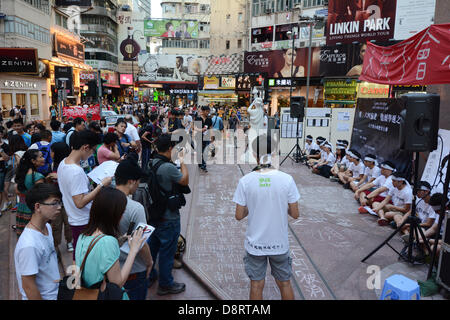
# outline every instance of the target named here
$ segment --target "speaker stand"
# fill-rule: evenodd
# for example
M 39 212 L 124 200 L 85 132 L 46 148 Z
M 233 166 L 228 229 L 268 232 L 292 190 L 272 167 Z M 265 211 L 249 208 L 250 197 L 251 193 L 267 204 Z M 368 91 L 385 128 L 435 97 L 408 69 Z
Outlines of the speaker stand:
M 424 259 L 425 254 L 419 243 L 419 234 L 422 239 L 428 251 L 431 252 L 429 244 L 420 226 L 420 219 L 416 215 L 416 203 L 418 180 L 419 158 L 419 152 L 416 152 L 415 157 L 414 182 L 412 207 L 410 216 L 403 222 L 401 226 L 398 226 L 396 230 L 380 245 L 362 260 L 361 262 L 365 262 L 369 258 L 385 245 L 387 245 L 398 254 L 401 259 L 412 264 L 419 263 L 423 263 L 422 259 L 418 259 L 418 257 L 413 257 L 412 254 L 413 248 L 415 245 Z M 406 224 L 409 224 L 409 242 L 403 249 L 400 253 L 396 250 L 388 243 Z
M 290 158 L 296 163 L 300 163 L 305 156 L 299 144 L 299 137 L 298 133 L 299 129 L 300 118 L 297 118 L 296 135 L 296 143 L 294 146 L 288 154 L 283 160 L 280 164 L 280 166 L 289 158 Z M 294 154 L 291 156 L 292 152 Z M 295 153 L 294 151 L 295 149 Z

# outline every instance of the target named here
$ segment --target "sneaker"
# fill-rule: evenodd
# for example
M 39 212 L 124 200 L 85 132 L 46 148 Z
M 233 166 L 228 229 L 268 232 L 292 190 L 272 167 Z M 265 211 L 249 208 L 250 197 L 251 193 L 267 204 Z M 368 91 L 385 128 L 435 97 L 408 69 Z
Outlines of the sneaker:
M 67 242 L 67 251 L 69 252 L 73 252 L 74 250 L 73 245 L 70 241 L 68 244 Z
M 359 206 L 359 210 L 358 208 L 359 213 L 364 214 L 364 213 L 368 213 L 368 212 L 362 205 L 360 208 Z
M 173 268 L 178 269 L 182 268 L 183 264 L 180 260 L 176 259 L 174 259 L 174 263 Z
M 181 283 L 173 282 L 172 286 L 168 287 L 163 287 L 159 286 L 157 292 L 158 295 L 177 294 L 183 292 L 184 292 L 186 287 L 184 283 Z

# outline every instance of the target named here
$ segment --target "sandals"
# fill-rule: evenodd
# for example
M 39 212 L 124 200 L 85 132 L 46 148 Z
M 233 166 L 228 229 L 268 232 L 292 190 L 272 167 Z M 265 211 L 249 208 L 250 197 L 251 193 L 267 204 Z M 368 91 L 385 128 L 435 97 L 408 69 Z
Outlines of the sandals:
M 389 225 L 389 221 L 388 220 L 384 218 L 381 218 L 377 220 L 378 224 L 378 225 L 382 226 L 386 226 Z

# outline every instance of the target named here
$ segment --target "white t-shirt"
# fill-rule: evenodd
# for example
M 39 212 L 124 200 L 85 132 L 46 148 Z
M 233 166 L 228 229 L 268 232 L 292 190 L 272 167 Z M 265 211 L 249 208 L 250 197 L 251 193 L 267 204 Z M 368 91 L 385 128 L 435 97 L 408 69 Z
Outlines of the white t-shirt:
M 311 151 L 314 150 L 320 150 L 320 148 L 314 141 L 310 144 L 306 144 L 305 147 L 305 149 L 307 154 L 310 155 Z
M 364 164 L 360 161 L 358 165 L 356 165 L 352 162 L 349 164 L 348 169 L 349 170 L 352 172 L 353 178 L 357 178 L 361 175 L 364 174 L 364 168 L 365 168 Z
M 381 175 L 375 179 L 372 183 L 374 184 L 377 189 L 382 187 L 386 187 L 388 190 L 381 193 L 379 196 L 383 197 L 387 197 L 388 194 L 390 190 L 394 188 L 392 182 L 392 178 L 390 175 L 387 179 L 384 175 Z
M 336 159 L 333 153 L 331 151 L 327 156 L 325 165 L 331 166 L 331 167 L 335 164 L 336 160 Z
M 321 161 L 325 161 L 327 159 L 328 155 L 326 151 L 322 150 L 320 152 L 321 157 L 320 158 Z
M 190 130 L 191 124 L 193 120 L 192 117 L 193 116 L 187 115 L 188 116 L 185 115 L 183 119 L 183 121 L 185 125 L 185 129 L 188 133 Z
M 379 167 L 375 166 L 371 169 L 369 167 L 365 167 L 364 176 L 365 174 L 367 178 L 366 181 L 368 181 L 373 178 L 378 178 L 381 174 L 381 170 Z
M 22 285 L 22 276 L 27 276 L 36 275 L 36 285 L 43 299 L 48 300 L 57 300 L 58 290 L 59 283 L 54 281 L 61 279 L 59 271 L 57 256 L 55 248 L 50 224 L 45 224 L 48 231 L 48 236 L 43 235 L 42 233 L 29 228 L 25 228 L 18 241 L 14 253 L 14 257 L 16 273 L 19 289 L 22 295 L 22 300 L 28 300 Z
M 248 224 L 244 246 L 248 253 L 259 256 L 270 255 L 278 255 L 286 253 L 289 249 L 288 232 L 288 204 L 297 202 L 300 198 L 297 187 L 293 178 L 289 175 L 280 171 L 273 170 L 264 173 L 256 172 L 252 172 L 241 178 L 238 185 L 233 198 L 233 202 L 248 208 Z
M 132 141 L 140 141 L 140 139 L 139 134 L 135 126 L 127 122 L 127 127 L 125 133 L 126 134 L 131 137 Z
M 417 198 L 416 201 L 416 212 L 418 217 L 420 218 L 422 223 L 424 223 L 429 219 L 438 219 L 438 216 L 431 206 L 424 201 L 423 199 Z
M 59 188 L 63 196 L 63 204 L 68 216 L 68 221 L 71 226 L 83 226 L 89 223 L 90 210 L 92 203 L 88 203 L 84 208 L 78 209 L 75 204 L 72 197 L 77 195 L 89 193 L 89 180 L 83 169 L 79 166 L 74 164 L 65 164 L 65 158 L 59 165 L 57 172 Z
M 394 206 L 403 207 L 407 204 L 412 204 L 413 196 L 412 188 L 408 183 L 402 190 L 398 190 L 400 189 L 394 187 L 390 189 L 388 195 L 390 195 L 392 199 Z

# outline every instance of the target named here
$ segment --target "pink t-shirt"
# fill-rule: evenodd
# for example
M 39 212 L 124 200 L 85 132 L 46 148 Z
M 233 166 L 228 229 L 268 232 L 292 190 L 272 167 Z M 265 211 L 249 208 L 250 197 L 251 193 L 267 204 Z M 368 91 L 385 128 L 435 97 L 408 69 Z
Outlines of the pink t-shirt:
M 111 151 L 103 145 L 98 149 L 97 153 L 97 157 L 98 157 L 99 164 L 102 164 L 103 162 L 111 160 L 110 157 L 113 152 Z

